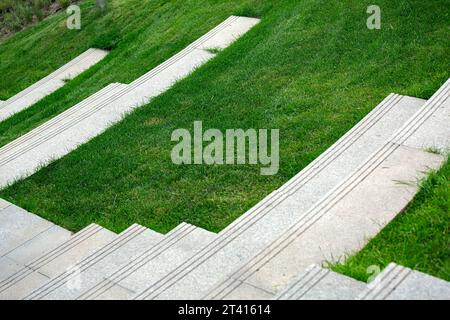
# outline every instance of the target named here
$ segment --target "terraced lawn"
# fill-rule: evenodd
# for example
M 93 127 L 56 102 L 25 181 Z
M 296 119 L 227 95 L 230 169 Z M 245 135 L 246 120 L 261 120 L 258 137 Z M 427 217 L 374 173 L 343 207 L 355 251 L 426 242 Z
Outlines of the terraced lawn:
M 450 160 L 443 167 L 443 168 L 433 173 L 422 183 L 421 190 L 403 213 L 398 216 L 374 238 L 358 253 L 350 258 L 344 263 L 332 265 L 331 268 L 336 271 L 366 282 L 371 273 L 367 271 L 370 266 L 378 266 L 381 270 L 392 262 L 450 281 L 450 239 L 449 235 L 450 227 Z
M 0 145 L 4 145 L 112 82 L 129 82 L 171 56 L 232 14 L 262 17 L 262 22 L 237 42 L 190 76 L 92 141 L 28 178 L 0 191 L 1 197 L 70 229 L 79 230 L 92 221 L 115 231 L 121 231 L 133 223 L 139 223 L 164 233 L 184 221 L 214 231 L 219 231 L 303 168 L 345 133 L 391 92 L 425 98 L 430 97 L 449 76 L 448 67 L 450 60 L 448 37 L 449 12 L 445 10 L 446 1 L 381 1 L 377 3 L 382 9 L 382 30 L 368 30 L 366 25 L 368 1 L 257 1 L 159 1 L 117 0 L 111 2 L 110 11 L 104 16 L 92 9 L 94 1 L 85 2 L 81 31 L 65 30 L 63 16 L 55 16 L 34 27 L 19 33 L 0 44 L 1 73 L 0 98 L 6 98 L 26 87 L 91 46 L 113 49 L 106 59 L 36 105 L 0 124 Z M 171 133 L 178 128 L 191 128 L 196 120 L 201 120 L 205 129 L 259 128 L 280 129 L 280 170 L 276 176 L 260 176 L 258 166 L 175 166 L 171 160 Z

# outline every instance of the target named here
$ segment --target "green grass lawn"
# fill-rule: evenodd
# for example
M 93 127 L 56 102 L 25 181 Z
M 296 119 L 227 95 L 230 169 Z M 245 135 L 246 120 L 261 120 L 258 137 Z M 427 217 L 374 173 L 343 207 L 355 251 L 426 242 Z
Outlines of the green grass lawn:
M 14 94 L 90 47 L 114 48 L 107 58 L 34 106 L 0 124 L 0 145 L 4 145 L 112 82 L 129 82 L 165 60 L 232 14 L 262 17 L 262 22 L 236 43 L 174 87 L 85 145 L 30 177 L 0 192 L 1 197 L 72 230 L 78 230 L 93 221 L 118 232 L 136 222 L 162 232 L 168 231 L 183 221 L 218 232 L 302 169 L 346 132 L 391 92 L 429 98 L 448 77 L 449 54 L 448 31 L 449 12 L 444 9 L 447 1 L 378 1 L 382 11 L 382 30 L 366 29 L 366 9 L 371 1 L 261 1 L 157 1 L 119 0 L 111 2 L 108 13 L 102 15 L 92 9 L 93 0 L 83 5 L 83 30 L 77 31 L 65 30 L 63 16 L 54 16 L 0 44 L 1 74 L 0 99 Z M 201 120 L 205 129 L 254 128 L 280 129 L 280 170 L 276 176 L 260 176 L 258 166 L 176 166 L 171 162 L 170 153 L 174 145 L 170 140 L 172 131 L 178 128 L 191 128 L 195 120 Z
M 345 263 L 332 265 L 331 269 L 363 281 L 367 280 L 370 275 L 366 271 L 368 267 L 373 265 L 378 266 L 382 269 L 392 262 L 450 281 L 450 192 L 450 160 L 437 172 L 432 173 L 423 183 L 420 191 L 404 212 L 398 216 L 374 238 L 358 253 L 348 259 Z

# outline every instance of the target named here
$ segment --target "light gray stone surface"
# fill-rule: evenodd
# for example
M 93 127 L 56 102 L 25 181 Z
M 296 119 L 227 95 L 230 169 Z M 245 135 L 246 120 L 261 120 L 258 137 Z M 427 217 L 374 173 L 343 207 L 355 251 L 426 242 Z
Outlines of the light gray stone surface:
M 98 49 L 90 49 L 41 80 L 26 89 L 0 104 L 0 122 L 8 118 L 14 114 L 23 110 L 29 107 L 51 93 L 64 86 L 65 81 L 73 78 L 97 63 L 107 55 L 106 51 Z
M 179 268 L 156 283 L 139 297 L 145 298 L 168 299 L 196 299 L 204 297 L 213 288 L 226 279 L 239 267 L 246 261 L 254 256 L 283 234 L 309 209 L 327 193 L 340 183 L 374 152 L 385 143 L 387 139 L 401 127 L 424 104 L 423 100 L 391 94 L 354 128 L 337 142 L 327 151 L 279 189 L 273 192 L 224 230 L 219 235 L 213 242 L 187 261 Z M 214 298 L 214 294 L 207 297 Z
M 56 225 L 53 226 L 26 242 L 22 244 L 18 247 L 6 254 L 6 256 L 15 261 L 23 265 L 25 265 L 40 256 L 41 256 L 47 252 L 52 250 L 67 241 L 71 238 L 72 234 L 71 232 Z
M 260 19 L 254 18 L 231 16 L 226 27 L 226 32 L 220 32 L 212 36 L 202 43 L 197 46 L 198 49 L 202 49 L 206 50 L 211 49 L 223 49 L 227 47 L 238 38 L 247 32 L 253 27 L 260 22 Z
M 79 297 L 79 299 L 121 299 L 125 298 L 130 299 L 138 292 L 144 289 L 174 269 L 186 259 L 190 257 L 213 239 L 215 234 L 188 224 L 183 223 L 164 237 L 159 243 L 137 256 L 128 264 L 123 268 L 109 275 L 102 281 Z
M 359 296 L 358 299 L 369 300 L 450 300 L 450 283 L 448 282 L 414 270 L 391 263 L 375 278 Z
M 233 291 L 224 297 L 220 298 L 220 300 L 269 300 L 273 298 L 274 294 L 273 292 L 269 292 L 265 290 L 247 283 L 240 282 L 236 282 L 234 285 L 239 286 L 239 290 Z M 207 300 L 211 299 L 214 300 L 219 300 L 218 298 L 210 297 L 205 297 L 202 299 Z
M 112 241 L 100 249 L 76 264 L 72 271 L 76 270 L 76 272 L 65 272 L 55 277 L 51 280 L 25 298 L 35 300 L 39 299 L 54 300 L 63 300 L 74 299 L 87 290 L 105 278 L 105 275 L 111 274 L 121 268 L 128 264 L 133 257 L 140 254 L 149 247 L 151 247 L 161 240 L 163 236 L 142 226 L 136 225 L 132 225 Z M 76 286 L 70 284 L 75 281 L 78 282 Z
M 97 225 L 93 224 L 76 234 L 69 240 L 38 258 L 27 264 L 22 268 L 16 272 L 0 282 L 0 299 L 18 299 L 22 298 L 41 286 L 52 278 L 67 270 L 81 260 L 99 249 L 114 239 L 115 234 Z
M 316 265 L 312 265 L 297 277 L 284 289 L 274 298 L 278 300 L 352 300 L 358 297 L 363 292 L 366 287 L 365 283 L 350 278 L 320 267 Z
M 426 120 L 423 124 L 417 127 L 414 127 L 415 132 L 407 138 L 407 140 L 402 144 L 409 146 L 435 152 L 440 152 L 445 155 L 450 152 L 450 96 L 441 90 L 441 95 L 436 98 L 441 98 L 436 103 L 434 112 L 429 115 L 430 118 Z M 448 80 L 445 86 L 446 86 L 446 91 L 450 90 L 450 84 Z
M 0 210 L 0 257 L 5 255 L 38 235 L 48 230 L 53 227 L 53 224 L 16 206 L 14 204 Z
M 11 203 L 9 203 L 9 202 L 5 200 L 0 198 L 0 211 L 5 208 L 11 205 Z

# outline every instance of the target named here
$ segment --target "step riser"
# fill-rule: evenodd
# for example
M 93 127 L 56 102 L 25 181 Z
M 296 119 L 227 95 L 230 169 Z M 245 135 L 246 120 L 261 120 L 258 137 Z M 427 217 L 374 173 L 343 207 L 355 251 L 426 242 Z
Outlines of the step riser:
M 367 300 L 450 300 L 450 283 L 446 281 L 436 278 L 420 272 L 391 263 L 374 279 L 358 297 L 358 299 Z
M 162 236 L 141 226 L 135 225 L 125 231 L 112 242 L 82 261 L 76 265 L 78 272 L 74 274 L 68 273 L 61 274 L 25 298 L 28 299 L 65 300 L 77 298 L 82 293 L 94 286 L 97 283 L 104 279 L 105 275 L 111 274 L 124 266 L 137 254 L 141 254 L 145 249 L 154 245 L 162 238 Z M 74 281 L 78 284 L 76 287 L 67 285 Z
M 314 265 L 310 267 L 296 279 L 285 289 L 274 298 L 277 300 L 353 300 L 359 296 L 364 291 L 366 284 Z

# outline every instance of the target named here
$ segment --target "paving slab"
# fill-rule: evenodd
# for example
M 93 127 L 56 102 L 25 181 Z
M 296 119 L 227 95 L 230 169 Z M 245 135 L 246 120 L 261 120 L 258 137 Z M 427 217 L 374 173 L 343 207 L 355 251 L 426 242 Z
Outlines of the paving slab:
M 274 298 L 277 300 L 355 300 L 365 289 L 367 284 L 331 271 L 313 264 L 297 277 L 284 289 Z
M 443 94 L 441 98 L 443 102 L 436 106 L 436 109 L 423 124 L 418 127 L 413 128 L 414 134 L 410 135 L 403 143 L 403 145 L 441 153 L 445 155 L 450 152 L 450 99 L 448 95 Z M 450 84 L 446 89 L 450 91 Z
M 111 274 L 121 268 L 128 264 L 133 257 L 140 254 L 148 248 L 154 245 L 162 239 L 162 235 L 139 225 L 133 225 L 123 232 L 111 242 L 78 263 L 73 267 L 76 272 L 64 272 L 42 286 L 26 297 L 26 299 L 35 300 L 41 299 L 50 300 L 71 300 L 76 298 L 83 292 L 89 289 L 105 278 L 105 275 Z M 77 285 L 73 285 L 74 280 L 76 280 Z
M 5 200 L 0 198 L 0 211 L 11 205 L 11 203 Z
M 61 245 L 29 263 L 26 264 L 23 268 L 0 282 L 0 299 L 21 299 L 46 283 L 52 278 L 68 270 L 81 260 L 99 249 L 114 239 L 117 235 L 97 225 L 93 224 L 76 234 L 69 240 Z
M 398 146 L 396 150 L 389 158 L 382 162 L 366 177 L 361 181 L 354 181 L 345 189 L 340 190 L 315 210 L 308 213 L 303 217 L 285 234 L 265 249 L 231 277 L 275 293 L 288 284 L 291 279 L 297 274 L 313 263 L 342 260 L 346 256 L 358 251 L 399 213 L 403 211 L 418 190 L 417 179 L 424 177 L 426 170 L 439 168 L 444 161 L 443 157 L 408 147 Z M 231 288 L 230 283 L 222 285 Z
M 66 81 L 75 77 L 97 63 L 105 57 L 108 52 L 103 50 L 91 48 L 79 56 L 52 73 L 26 89 L 0 104 L 0 122 L 23 110 L 31 106 L 46 96 L 63 87 Z
M 201 248 L 213 239 L 215 234 L 188 224 L 184 223 L 169 233 L 157 244 L 136 257 L 128 264 L 116 272 L 108 276 L 101 282 L 79 297 L 79 299 L 95 299 L 102 300 L 114 298 L 119 300 L 124 298 L 131 299 L 138 292 L 144 289 L 168 273 Z
M 105 129 L 109 124 L 110 116 L 99 117 L 95 107 L 106 100 L 117 91 L 122 89 L 125 85 L 121 84 L 111 84 L 98 93 L 81 102 L 58 116 L 5 146 L 0 149 L 0 188 L 5 187 L 18 179 L 23 178 L 32 174 L 53 160 L 65 155 Z
M 14 205 L 10 205 L 0 211 L 0 257 L 5 255 L 18 247 L 42 233 L 48 230 L 54 226 L 51 222 L 45 220 Z
M 358 299 L 369 300 L 450 300 L 450 282 L 404 267 L 391 263 L 375 278 L 359 296 Z
M 220 233 L 213 242 L 167 276 L 157 282 L 150 289 L 152 293 L 141 297 L 160 299 L 201 299 L 212 289 L 229 276 L 247 260 L 253 257 L 281 235 L 318 201 L 358 167 L 368 157 L 380 147 L 416 112 L 423 106 L 424 101 L 419 99 L 391 94 L 357 125 L 331 147 L 327 151 L 279 189 L 273 192 Z
M 198 49 L 202 49 L 206 50 L 211 49 L 223 49 L 227 47 L 231 44 L 238 38 L 247 32 L 261 21 L 259 20 L 261 19 L 245 17 L 232 16 L 227 25 L 224 32 L 220 32 L 212 36 L 208 39 L 202 43 L 197 46 Z

